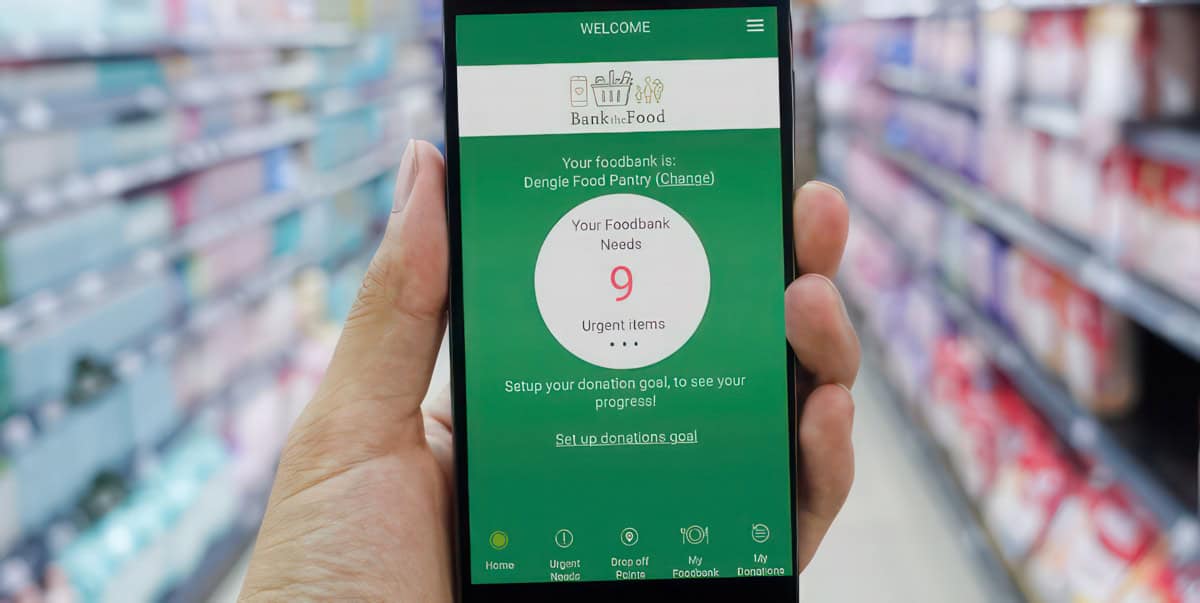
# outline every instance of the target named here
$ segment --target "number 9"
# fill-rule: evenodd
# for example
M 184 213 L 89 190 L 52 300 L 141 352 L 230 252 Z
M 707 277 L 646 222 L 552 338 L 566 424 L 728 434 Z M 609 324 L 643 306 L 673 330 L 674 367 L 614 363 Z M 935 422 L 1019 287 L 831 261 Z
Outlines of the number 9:
M 625 295 L 615 298 L 618 303 L 626 300 L 632 295 L 633 287 L 633 278 L 631 270 L 625 266 L 617 266 L 612 271 L 610 275 L 610 282 L 614 288 L 619 291 L 623 291 Z M 620 283 L 618 280 L 618 275 L 623 273 L 624 277 Z

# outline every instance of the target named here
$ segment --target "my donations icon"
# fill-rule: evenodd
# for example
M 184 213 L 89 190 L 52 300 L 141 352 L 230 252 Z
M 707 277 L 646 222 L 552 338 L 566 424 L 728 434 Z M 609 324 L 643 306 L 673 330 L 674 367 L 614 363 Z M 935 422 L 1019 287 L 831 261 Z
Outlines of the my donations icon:
M 535 269 L 535 294 L 541 316 L 551 334 L 570 353 L 590 364 L 611 369 L 634 369 L 652 365 L 674 354 L 692 337 L 706 313 L 710 291 L 710 272 L 706 252 L 694 229 L 679 213 L 659 201 L 640 195 L 624 193 L 596 197 L 571 209 L 551 229 L 540 250 Z

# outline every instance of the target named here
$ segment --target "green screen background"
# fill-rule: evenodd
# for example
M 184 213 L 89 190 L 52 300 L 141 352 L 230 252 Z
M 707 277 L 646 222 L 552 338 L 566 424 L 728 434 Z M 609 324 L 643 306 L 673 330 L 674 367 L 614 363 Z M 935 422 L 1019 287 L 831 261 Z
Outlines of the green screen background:
M 785 283 L 779 129 L 678 132 L 467 137 L 460 139 L 461 215 L 471 573 L 473 583 L 551 582 L 551 561 L 579 562 L 572 570 L 584 581 L 616 579 L 612 559 L 647 559 L 645 579 L 671 578 L 673 569 L 716 569 L 721 577 L 734 576 L 737 568 L 775 567 L 791 575 L 791 485 L 783 292 Z M 534 265 L 546 234 L 568 210 L 596 196 L 625 192 L 647 195 L 673 208 L 689 222 L 706 248 L 712 287 L 707 311 L 692 339 L 669 358 L 644 369 L 616 371 L 591 365 L 573 356 L 554 339 L 540 317 L 534 291 Z M 716 172 L 717 185 L 705 188 L 619 188 L 525 190 L 523 176 L 554 174 L 562 156 L 673 155 L 681 168 Z M 747 385 L 735 390 L 697 389 L 603 394 L 659 396 L 657 408 L 596 412 L 595 393 L 505 393 L 506 380 L 533 381 L 613 378 L 745 376 Z M 694 431 L 699 431 L 700 445 L 555 449 L 554 434 Z M 679 529 L 693 525 L 709 527 L 709 543 L 694 545 L 683 543 Z M 750 525 L 761 522 L 771 527 L 771 539 L 762 545 L 750 539 Z M 639 543 L 629 548 L 619 541 L 620 531 L 628 526 L 639 530 Z M 489 546 L 489 536 L 499 529 L 509 534 L 508 547 L 498 551 Z M 574 545 L 564 550 L 553 543 L 556 531 L 572 530 Z M 488 562 L 513 563 L 512 570 L 488 569 Z M 655 174 L 654 168 L 619 172 Z M 768 555 L 767 563 L 755 562 L 754 554 Z

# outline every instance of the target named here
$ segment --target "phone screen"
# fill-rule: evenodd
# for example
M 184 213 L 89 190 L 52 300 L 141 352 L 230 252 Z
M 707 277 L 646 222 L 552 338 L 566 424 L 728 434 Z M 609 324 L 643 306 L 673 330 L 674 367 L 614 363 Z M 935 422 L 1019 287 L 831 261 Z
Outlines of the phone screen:
M 793 496 L 788 362 L 783 295 L 790 268 L 785 229 L 785 169 L 778 13 L 775 7 L 506 14 L 471 14 L 454 16 L 457 87 L 459 242 L 461 249 L 461 379 L 456 387 L 465 401 L 467 572 L 473 584 L 793 576 Z

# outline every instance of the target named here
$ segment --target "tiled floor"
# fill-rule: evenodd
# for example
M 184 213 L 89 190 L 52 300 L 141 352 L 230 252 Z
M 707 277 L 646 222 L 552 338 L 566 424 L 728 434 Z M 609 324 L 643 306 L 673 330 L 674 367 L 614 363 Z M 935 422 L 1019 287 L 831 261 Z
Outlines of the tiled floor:
M 856 391 L 857 405 L 855 434 L 857 481 L 846 506 L 814 562 L 802 578 L 802 601 L 826 603 L 982 603 L 990 600 L 984 580 L 959 539 L 953 516 L 928 470 L 905 442 L 904 428 L 888 399 L 879 394 L 872 375 L 865 375 Z M 213 599 L 213 603 L 229 603 L 235 600 L 244 564 Z M 436 372 L 434 384 L 445 383 L 449 379 L 443 361 Z
M 851 603 L 982 603 L 990 600 L 985 581 L 963 545 L 952 514 L 925 465 L 913 451 L 913 447 L 906 444 L 904 426 L 888 398 L 881 396 L 873 375 L 863 375 L 856 390 L 856 421 L 854 437 L 856 452 L 856 483 L 845 507 L 815 559 L 802 578 L 802 601 Z

